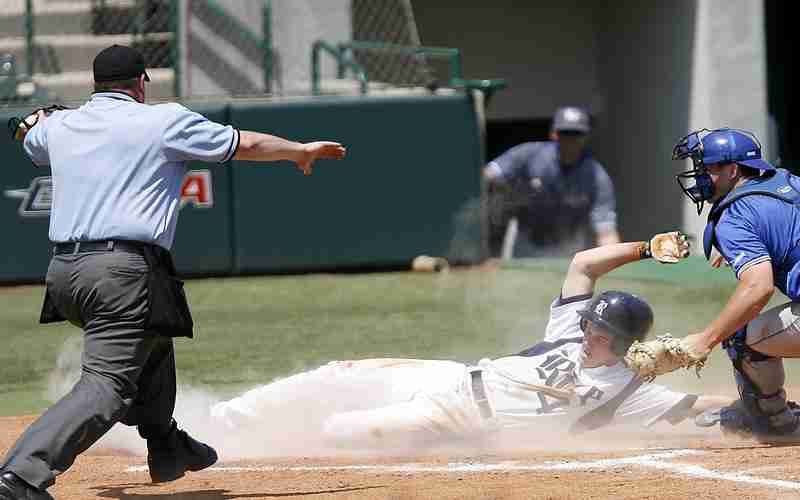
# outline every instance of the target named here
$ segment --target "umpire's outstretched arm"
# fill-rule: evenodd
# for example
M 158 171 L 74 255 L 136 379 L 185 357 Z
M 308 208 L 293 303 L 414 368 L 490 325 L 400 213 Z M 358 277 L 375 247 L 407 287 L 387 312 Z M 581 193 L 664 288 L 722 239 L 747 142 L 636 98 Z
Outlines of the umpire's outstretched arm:
M 346 153 L 346 148 L 339 143 L 325 141 L 302 143 L 292 141 L 268 134 L 250 131 L 241 131 L 239 145 L 234 156 L 234 160 L 255 161 L 266 161 L 287 160 L 295 162 L 300 170 L 306 175 L 311 175 L 313 162 L 318 159 L 343 159 Z

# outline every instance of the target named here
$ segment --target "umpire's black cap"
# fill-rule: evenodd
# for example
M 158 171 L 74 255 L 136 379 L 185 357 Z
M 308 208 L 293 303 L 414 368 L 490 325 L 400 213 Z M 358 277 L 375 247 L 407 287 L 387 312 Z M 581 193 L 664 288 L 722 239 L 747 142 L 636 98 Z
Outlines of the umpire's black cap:
M 145 63 L 142 54 L 136 49 L 129 47 L 115 44 L 102 50 L 95 58 L 93 64 L 94 82 L 103 82 L 125 80 L 136 78 L 144 73 L 145 81 L 151 81 L 145 70 Z

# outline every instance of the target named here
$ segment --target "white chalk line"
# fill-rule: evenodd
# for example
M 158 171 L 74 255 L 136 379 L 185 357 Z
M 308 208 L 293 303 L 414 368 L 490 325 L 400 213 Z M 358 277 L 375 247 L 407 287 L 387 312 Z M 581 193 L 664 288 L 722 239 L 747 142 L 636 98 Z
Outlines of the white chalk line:
M 512 461 L 493 464 L 456 462 L 439 465 L 435 464 L 417 464 L 413 463 L 386 465 L 313 465 L 291 466 L 218 466 L 205 469 L 210 472 L 279 472 L 283 471 L 298 472 L 347 471 L 379 473 L 416 473 L 420 472 L 439 473 L 476 473 L 499 472 L 555 471 L 605 470 L 633 466 L 672 471 L 686 476 L 795 490 L 800 490 L 800 482 L 762 478 L 739 472 L 730 473 L 710 469 L 697 465 L 663 461 L 674 457 L 705 454 L 699 450 L 682 449 L 665 452 L 612 459 L 603 459 L 591 461 L 570 461 L 548 462 L 540 464 L 529 464 Z M 125 472 L 147 472 L 147 466 L 130 466 Z

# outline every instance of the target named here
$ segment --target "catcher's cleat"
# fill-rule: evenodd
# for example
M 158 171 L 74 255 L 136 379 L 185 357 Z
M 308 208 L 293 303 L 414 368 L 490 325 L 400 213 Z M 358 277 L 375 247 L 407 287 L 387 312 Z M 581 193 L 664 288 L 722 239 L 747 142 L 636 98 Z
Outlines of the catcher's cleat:
M 216 451 L 211 447 L 192 438 L 185 431 L 177 429 L 177 424 L 173 422 L 173 426 L 166 439 L 157 441 L 151 439 L 147 441 L 148 449 L 148 468 L 153 483 L 169 482 L 183 477 L 186 471 L 200 471 L 216 463 L 218 457 Z
M 766 432 L 755 432 L 754 436 L 757 441 L 763 444 L 788 445 L 796 445 L 800 444 L 800 409 L 799 411 L 795 402 L 788 401 L 788 411 L 784 412 L 781 417 L 783 423 L 781 426 L 771 425 Z
M 11 472 L 4 472 L 0 477 L 0 500 L 55 500 L 52 496 L 45 491 L 33 487 L 21 479 L 15 474 Z
M 695 417 L 695 424 L 699 427 L 712 427 L 718 424 L 720 425 L 720 429 L 725 436 L 749 437 L 753 437 L 752 419 L 742 407 L 738 400 L 729 406 L 708 410 L 700 414 Z
M 776 428 L 748 414 L 741 401 L 736 401 L 732 405 L 703 412 L 695 417 L 695 424 L 700 427 L 712 427 L 719 424 L 722 432 L 726 437 L 749 438 L 754 439 L 763 444 L 800 444 L 800 407 L 793 401 L 788 401 L 787 406 L 793 417 L 787 426 L 781 429 Z

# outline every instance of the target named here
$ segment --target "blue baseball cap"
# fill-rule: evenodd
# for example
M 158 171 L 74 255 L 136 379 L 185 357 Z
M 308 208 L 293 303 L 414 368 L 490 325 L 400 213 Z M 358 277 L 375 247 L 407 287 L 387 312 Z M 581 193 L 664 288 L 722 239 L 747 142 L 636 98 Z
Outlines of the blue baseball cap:
M 721 128 L 710 132 L 702 138 L 702 155 L 703 163 L 709 165 L 717 163 L 733 162 L 760 170 L 772 170 L 776 168 L 762 158 L 761 144 L 752 132 L 730 128 Z
M 557 131 L 587 133 L 591 130 L 589 114 L 582 108 L 571 106 L 558 108 L 553 117 L 552 130 Z

